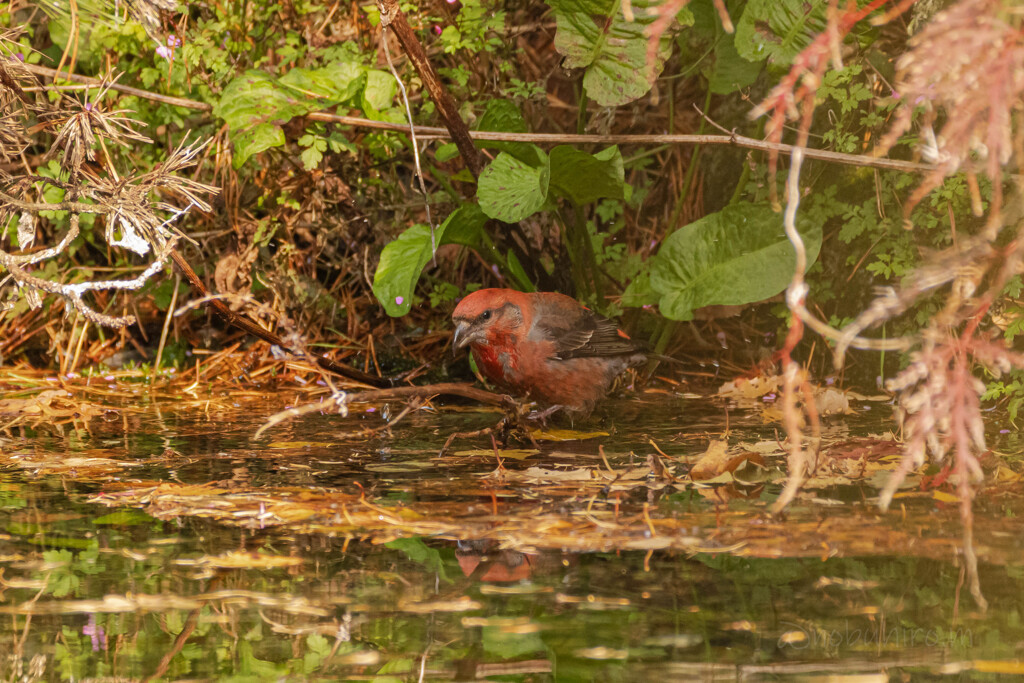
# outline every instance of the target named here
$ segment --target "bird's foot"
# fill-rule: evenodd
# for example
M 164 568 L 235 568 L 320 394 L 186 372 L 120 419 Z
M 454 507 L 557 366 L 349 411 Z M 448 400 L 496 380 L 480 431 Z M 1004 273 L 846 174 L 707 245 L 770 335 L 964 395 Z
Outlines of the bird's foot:
M 437 457 L 443 457 L 456 439 L 464 439 L 490 436 L 496 453 L 499 441 L 502 448 L 506 448 L 511 437 L 514 433 L 521 432 L 531 443 L 536 448 L 540 448 L 524 421 L 526 419 L 524 407 L 509 398 L 508 402 L 502 406 L 507 412 L 498 423 L 491 427 L 469 432 L 456 432 L 449 435 Z
M 526 417 L 526 419 L 539 422 L 542 428 L 547 427 L 547 418 L 548 418 L 560 410 L 562 410 L 566 407 L 562 405 L 553 405 L 542 411 L 531 411 Z

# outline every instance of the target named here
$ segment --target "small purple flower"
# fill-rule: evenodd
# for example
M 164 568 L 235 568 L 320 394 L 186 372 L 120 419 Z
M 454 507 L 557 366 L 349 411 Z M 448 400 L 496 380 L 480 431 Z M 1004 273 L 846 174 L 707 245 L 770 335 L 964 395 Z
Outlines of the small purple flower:
M 831 386 L 835 384 L 836 378 L 834 377 L 827 377 L 825 381 L 826 385 Z
M 368 413 L 372 413 L 376 412 L 376 408 L 374 407 L 370 407 L 366 409 L 367 414 Z
M 440 26 L 435 24 L 432 29 L 436 36 L 437 35 L 441 35 L 442 31 L 441 27 Z
M 766 394 L 762 397 L 764 401 L 772 401 L 776 399 L 776 394 L 774 393 L 770 393 Z
M 177 37 L 173 34 L 170 34 L 167 39 L 167 43 L 168 47 L 175 48 L 182 46 L 182 41 Z
M 93 109 L 93 103 L 89 102 L 86 102 L 84 106 L 85 110 L 91 112 Z
M 159 56 L 169 60 L 173 57 L 173 53 L 172 49 L 164 45 L 161 45 L 156 48 L 156 52 Z
M 15 56 L 18 60 L 24 62 L 25 58 L 23 53 L 22 52 L 18 52 Z
M 643 304 L 642 307 L 643 309 L 647 310 L 652 308 L 653 306 L 650 304 Z
M 1000 435 L 1001 434 L 1006 434 L 1010 433 L 1011 430 L 1007 429 L 1003 429 L 999 430 Z
M 653 250 L 657 245 L 658 244 L 658 240 L 652 240 L 649 245 L 649 249 Z
M 404 297 L 400 296 L 395 296 L 395 301 L 397 305 L 402 305 L 404 301 Z

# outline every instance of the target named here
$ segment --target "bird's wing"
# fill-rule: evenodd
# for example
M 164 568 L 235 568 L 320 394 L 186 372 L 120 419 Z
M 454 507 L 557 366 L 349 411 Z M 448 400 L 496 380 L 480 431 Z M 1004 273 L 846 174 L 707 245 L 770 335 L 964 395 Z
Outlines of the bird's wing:
M 575 305 L 571 307 L 554 305 L 537 318 L 535 324 L 544 337 L 554 343 L 554 358 L 564 360 L 570 358 L 616 356 L 642 352 L 643 346 L 632 340 L 619 329 L 615 322 L 594 313 L 588 309 Z

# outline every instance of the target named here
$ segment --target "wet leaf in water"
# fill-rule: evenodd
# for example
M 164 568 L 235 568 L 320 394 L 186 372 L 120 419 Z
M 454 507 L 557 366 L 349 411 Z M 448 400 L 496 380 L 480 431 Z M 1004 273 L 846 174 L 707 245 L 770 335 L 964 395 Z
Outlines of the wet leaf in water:
M 553 441 L 557 442 L 566 441 L 588 440 L 596 438 L 609 436 L 609 433 L 604 431 L 578 431 L 570 429 L 551 428 L 532 432 L 531 433 L 536 440 Z
M 426 461 L 401 461 L 399 462 L 377 463 L 371 463 L 364 465 L 364 469 L 368 471 L 382 473 L 406 473 L 435 468 L 436 464 Z
M 540 451 L 533 449 L 498 449 L 497 456 L 503 459 L 522 460 L 539 454 Z M 490 458 L 493 461 L 496 452 L 492 449 L 473 449 L 454 452 L 454 455 L 459 456 Z
M 751 452 L 730 452 L 726 440 L 712 440 L 707 450 L 692 467 L 690 471 L 690 477 L 695 481 L 712 480 L 726 473 L 733 473 L 744 464 L 749 463 L 764 469 L 765 465 L 764 459 L 760 454 Z

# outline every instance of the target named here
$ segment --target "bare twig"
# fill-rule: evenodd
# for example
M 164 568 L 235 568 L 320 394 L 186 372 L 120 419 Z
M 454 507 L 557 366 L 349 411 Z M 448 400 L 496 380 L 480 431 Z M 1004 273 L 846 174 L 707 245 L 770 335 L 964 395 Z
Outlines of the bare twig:
M 484 131 L 466 131 L 470 140 L 524 142 L 540 144 L 668 145 L 723 145 L 778 154 L 791 154 L 794 149 L 792 145 L 746 137 L 733 132 L 726 135 L 645 134 L 615 134 L 605 135 L 591 134 L 515 133 Z M 805 158 L 859 167 L 867 167 L 906 172 L 930 172 L 936 168 L 934 164 L 881 158 L 871 155 L 846 154 L 827 150 L 804 149 Z M 305 116 L 308 120 L 407 133 L 411 129 L 406 125 L 323 112 L 311 112 Z M 213 108 L 209 104 L 182 98 L 171 98 L 135 88 L 114 84 L 109 89 L 198 111 L 210 112 Z M 452 138 L 453 134 L 446 127 L 414 126 L 415 131 L 420 139 Z M 96 79 L 74 75 L 72 80 L 90 83 L 100 86 L 102 82 Z M 50 75 L 54 70 L 26 64 L 35 73 Z

